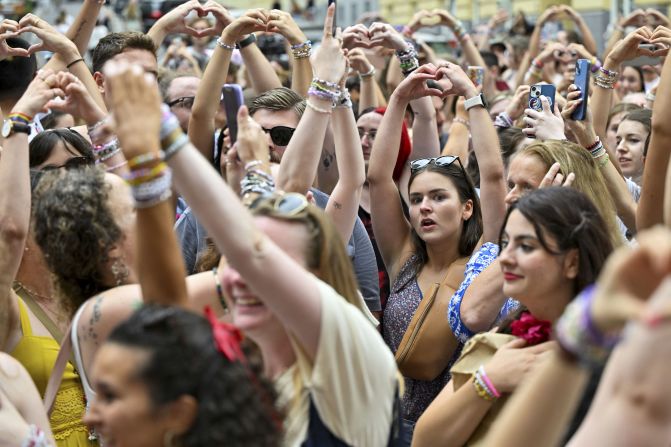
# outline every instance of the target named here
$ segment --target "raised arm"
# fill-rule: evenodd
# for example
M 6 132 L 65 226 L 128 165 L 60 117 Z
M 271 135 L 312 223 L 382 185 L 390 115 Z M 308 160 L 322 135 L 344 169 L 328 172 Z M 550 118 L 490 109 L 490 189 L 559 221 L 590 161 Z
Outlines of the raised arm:
M 483 106 L 472 106 L 467 110 L 473 142 L 473 146 L 478 162 L 480 177 L 480 199 L 482 206 L 483 232 L 483 241 L 488 242 L 498 241 L 498 237 L 505 213 L 505 207 L 504 200 L 507 192 L 504 177 L 504 172 L 498 136 L 487 109 Z M 461 68 L 455 64 L 447 63 L 439 69 L 452 84 L 452 89 L 444 94 L 451 93 L 464 96 L 467 100 L 478 96 L 479 92 Z
M 671 116 L 671 58 L 667 57 L 663 67 L 660 81 L 657 90 L 656 99 L 654 103 L 652 117 L 652 128 L 643 176 L 641 196 L 637 212 L 637 226 L 639 231 L 652 227 L 657 224 L 664 222 L 664 208 L 660 205 L 670 198 L 664 196 L 664 189 L 670 160 L 671 130 L 669 123 Z M 659 32 L 655 31 L 652 42 L 667 45 L 671 44 L 671 33 L 667 31 Z
M 292 90 L 306 98 L 313 74 L 309 58 L 311 45 L 303 32 L 288 12 L 277 10 L 273 10 L 269 12 L 268 31 L 281 34 L 287 41 L 291 47 L 292 67 L 292 81 L 291 86 Z
M 365 110 L 369 108 L 376 108 L 380 106 L 377 93 L 378 86 L 375 75 L 375 67 L 369 62 L 361 48 L 355 48 L 348 51 L 347 55 L 349 64 L 358 74 L 360 82 L 359 91 L 358 113 L 359 115 Z
M 125 156 L 129 161 L 130 172 L 127 177 L 131 183 L 136 208 L 137 230 L 137 260 L 136 264 L 144 301 L 186 307 L 188 302 L 185 281 L 185 269 L 174 230 L 174 206 L 168 199 L 171 194 L 170 175 L 166 165 L 161 161 L 160 144 L 161 117 L 159 92 L 154 79 L 145 77 L 137 66 L 109 66 L 107 71 L 110 87 L 112 107 L 117 135 Z M 174 117 L 175 128 L 164 138 L 171 138 L 175 134 L 182 134 Z
M 213 161 L 213 155 L 215 124 L 214 119 L 220 103 L 220 91 L 225 83 L 232 53 L 235 44 L 242 36 L 261 29 L 265 29 L 265 23 L 266 17 L 258 10 L 248 12 L 226 26 L 222 32 L 211 58 L 206 68 L 195 97 L 188 132 L 190 140 L 207 159 Z
M 365 170 L 362 147 L 350 102 L 349 106 L 335 107 L 333 114 L 332 121 L 339 178 L 327 204 L 326 213 L 330 215 L 334 222 L 343 241 L 348 241 L 352 233 L 357 215 L 362 191 L 365 179 Z
M 86 54 L 91 36 L 96 24 L 97 18 L 105 2 L 104 0 L 84 0 L 84 1 L 74 21 L 66 33 L 67 38 L 74 42 L 80 54 Z
M 2 146 L 2 156 L 0 160 L 0 184 L 5 185 L 0 192 L 0 254 L 0 327 L 0 348 L 7 351 L 8 343 L 12 342 L 20 329 L 17 307 L 12 289 L 12 285 L 19 267 L 29 227 L 31 195 L 29 169 L 28 134 L 16 131 L 5 137 Z M 5 118 L 18 126 L 22 125 L 27 126 L 27 119 L 31 119 L 43 109 L 48 100 L 56 95 L 63 95 L 62 90 L 58 86 L 57 77 L 51 70 L 39 71 L 21 98 Z
M 310 90 L 306 109 L 292 137 L 280 163 L 280 169 L 277 180 L 277 186 L 280 190 L 298 192 L 304 195 L 314 182 L 321 155 L 324 138 L 333 106 L 334 93 L 326 93 L 322 89 L 333 89 L 327 86 L 323 81 L 331 85 L 337 85 L 344 75 L 346 68 L 346 60 L 338 40 L 333 37 L 331 31 L 333 16 L 327 12 L 324 28 L 322 44 L 313 56 L 313 61 L 315 76 L 316 85 Z
M 402 126 L 405 110 L 410 101 L 428 95 L 441 96 L 442 91 L 426 86 L 427 80 L 436 78 L 436 70 L 434 66 L 426 65 L 417 69 L 401 82 L 390 98 L 387 109 L 378 129 L 370 158 L 367 177 L 370 189 L 373 226 L 377 242 L 392 282 L 411 251 L 410 244 L 410 225 L 404 216 L 398 190 L 393 178 L 393 171 L 397 159 Z
M 202 37 L 209 34 L 212 30 L 205 30 L 205 32 L 201 32 L 191 27 L 186 24 L 186 18 L 193 10 L 200 14 L 206 14 L 204 6 L 200 4 L 198 0 L 189 0 L 174 8 L 154 23 L 154 24 L 146 34 L 154 41 L 156 48 L 160 48 L 167 35 L 174 33 L 185 34 L 197 37 Z M 219 28 L 219 33 L 222 31 Z
M 582 36 L 583 45 L 589 53 L 593 54 L 597 54 L 597 45 L 593 35 L 582 16 L 574 9 L 568 5 L 559 6 L 560 10 L 564 12 L 578 27 Z

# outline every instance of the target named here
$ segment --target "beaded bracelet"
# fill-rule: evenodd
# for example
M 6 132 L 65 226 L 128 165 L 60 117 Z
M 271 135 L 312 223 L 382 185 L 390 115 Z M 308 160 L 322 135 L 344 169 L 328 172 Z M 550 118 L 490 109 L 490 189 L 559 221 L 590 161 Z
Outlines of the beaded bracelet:
M 513 127 L 513 122 L 509 115 L 504 111 L 504 112 L 499 113 L 496 118 L 494 124 L 495 127 L 502 128 L 508 128 Z
M 93 150 L 94 156 L 96 160 L 96 164 L 101 163 L 111 158 L 115 155 L 121 151 L 118 139 L 114 137 L 114 139 L 102 145 L 94 146 Z
M 478 396 L 487 401 L 492 401 L 496 400 L 496 398 L 491 390 L 489 390 L 486 384 L 483 380 L 478 371 L 473 375 L 473 385 Z
M 136 201 L 147 201 L 159 195 L 164 191 L 171 188 L 172 173 L 171 170 L 166 170 L 158 176 L 150 180 L 140 184 L 132 186 L 133 195 Z
M 488 389 L 494 396 L 497 399 L 501 397 L 500 393 L 496 388 L 487 375 L 484 369 L 484 365 L 481 365 L 478 370 L 477 373 L 484 382 Z
M 375 67 L 371 65 L 371 69 L 368 72 L 364 73 L 359 73 L 359 77 L 362 79 L 370 78 L 375 75 L 376 71 Z
M 131 170 L 141 165 L 154 161 L 161 161 L 162 159 L 161 154 L 153 152 L 149 152 L 137 156 L 129 160 L 128 161 L 128 165 Z
M 463 40 L 467 35 L 467 33 L 463 24 L 463 22 L 459 21 L 457 21 L 454 26 L 453 31 L 454 35 L 458 38 L 456 39 Z
M 325 109 L 317 106 L 308 101 L 306 102 L 306 106 L 316 112 L 324 114 L 330 114 L 332 113 L 332 109 Z
M 584 290 L 566 307 L 564 312 L 555 325 L 555 336 L 562 349 L 578 358 L 585 364 L 591 366 L 603 364 L 607 358 L 611 349 L 619 342 L 619 336 L 606 336 L 595 325 L 591 316 L 591 307 L 596 289 L 592 284 Z
M 165 201 L 166 201 L 172 197 L 172 191 L 169 189 L 167 189 L 158 196 L 146 201 L 135 201 L 134 206 L 137 209 L 144 209 L 152 207 L 157 205 Z
M 52 447 L 47 438 L 46 435 L 40 428 L 33 424 L 29 425 L 29 431 L 27 437 L 23 441 L 21 445 L 23 447 Z
M 585 147 L 585 149 L 591 152 L 592 151 L 599 146 L 600 142 L 600 138 L 597 136 L 595 142 L 589 146 Z
M 351 109 L 352 107 L 352 103 L 350 94 L 347 88 L 346 88 L 342 90 L 340 97 L 336 105 L 337 108 L 347 108 Z
M 236 49 L 235 45 L 230 45 L 224 42 L 221 37 L 216 40 L 216 44 L 223 49 L 233 51 Z
M 291 46 L 291 51 L 294 59 L 299 59 L 306 58 L 310 57 L 312 48 L 312 42 L 309 40 L 305 41 L 305 42 Z
M 116 170 L 127 165 L 129 161 L 125 160 L 124 161 L 115 165 L 107 167 L 106 170 L 107 172 L 111 172 Z
M 470 123 L 469 121 L 459 117 L 454 117 L 453 119 L 453 123 L 458 123 L 464 125 L 466 128 L 470 130 Z
M 261 166 L 263 163 L 263 161 L 259 160 L 253 160 L 245 164 L 244 169 L 245 171 L 249 171 L 249 170 L 258 166 Z
M 166 162 L 170 160 L 175 154 L 186 146 L 189 142 L 188 136 L 182 132 L 179 137 L 166 148 L 164 149 L 163 154 L 163 161 Z
M 606 153 L 601 157 L 603 157 L 602 160 L 599 161 L 599 168 L 603 168 L 604 167 L 609 163 L 610 159 L 608 154 Z
M 142 184 L 153 180 L 164 175 L 168 171 L 168 167 L 165 162 L 161 162 L 152 168 L 148 168 L 136 169 L 124 175 L 124 179 L 128 183 L 133 186 L 138 186 Z

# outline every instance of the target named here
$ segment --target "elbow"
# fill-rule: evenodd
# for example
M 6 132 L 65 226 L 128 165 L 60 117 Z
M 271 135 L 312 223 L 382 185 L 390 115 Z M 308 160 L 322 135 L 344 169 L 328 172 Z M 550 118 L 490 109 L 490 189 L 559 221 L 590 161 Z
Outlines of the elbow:
M 28 232 L 28 225 L 23 225 L 14 218 L 10 217 L 5 217 L 0 220 L 0 236 L 5 243 L 10 247 L 19 248 L 17 249 L 22 250 L 26 240 Z
M 652 135 L 659 137 L 663 137 L 667 138 L 671 136 L 671 128 L 668 124 L 663 118 L 661 114 L 655 116 L 653 113 L 653 118 L 651 124 Z
M 306 183 L 295 177 L 291 177 L 287 179 L 284 179 L 280 177 L 277 183 L 277 189 L 286 192 L 294 192 L 299 193 L 305 195 L 309 189 L 310 185 Z

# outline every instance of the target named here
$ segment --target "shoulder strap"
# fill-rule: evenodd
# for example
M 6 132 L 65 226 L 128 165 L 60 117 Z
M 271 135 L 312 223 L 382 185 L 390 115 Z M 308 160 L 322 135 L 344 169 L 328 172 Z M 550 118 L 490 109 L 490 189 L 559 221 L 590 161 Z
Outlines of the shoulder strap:
M 466 265 L 470 258 L 468 257 L 463 257 L 456 260 L 449 266 L 447 270 L 444 278 L 441 284 L 446 286 L 451 289 L 457 290 L 460 286 L 464 279 L 464 270 Z
M 14 288 L 15 292 L 19 295 L 32 312 L 44 326 L 55 340 L 63 340 L 63 334 L 57 326 L 49 317 L 39 304 L 35 300 L 31 293 L 23 287 L 15 283 Z
M 59 352 L 55 363 L 50 375 L 44 397 L 44 405 L 47 415 L 50 416 L 53 409 L 54 401 L 60 387 L 67 363 L 72 353 L 72 346 L 70 334 L 73 322 L 71 322 L 68 327 L 65 335 L 62 340 Z

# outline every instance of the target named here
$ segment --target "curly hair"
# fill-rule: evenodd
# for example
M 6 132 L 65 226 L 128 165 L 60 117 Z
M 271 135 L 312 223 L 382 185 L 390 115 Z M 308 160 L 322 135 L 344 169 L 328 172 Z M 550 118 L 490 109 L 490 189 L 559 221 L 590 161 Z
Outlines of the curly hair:
M 36 241 L 43 252 L 48 268 L 55 276 L 63 307 L 72 315 L 87 299 L 109 288 L 104 282 L 103 273 L 110 260 L 110 251 L 124 237 L 108 205 L 110 186 L 106 183 L 104 171 L 94 166 L 71 170 L 60 169 L 46 172 L 42 175 L 33 197 L 34 202 L 32 221 Z
M 274 408 L 275 393 L 269 383 L 260 377 L 258 365 L 243 366 L 239 361 L 231 362 L 217 350 L 211 325 L 206 319 L 193 313 L 174 307 L 144 306 L 113 330 L 107 342 L 148 351 L 149 359 L 139 368 L 138 377 L 147 384 L 152 404 L 156 407 L 172 402 L 185 394 L 194 397 L 198 403 L 197 415 L 192 426 L 180 440 L 183 447 L 193 447 L 221 445 L 232 446 L 276 446 L 280 444 L 281 430 L 281 419 Z

